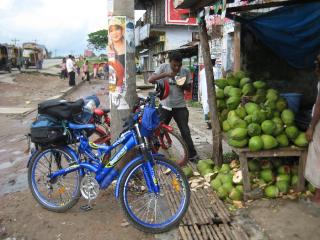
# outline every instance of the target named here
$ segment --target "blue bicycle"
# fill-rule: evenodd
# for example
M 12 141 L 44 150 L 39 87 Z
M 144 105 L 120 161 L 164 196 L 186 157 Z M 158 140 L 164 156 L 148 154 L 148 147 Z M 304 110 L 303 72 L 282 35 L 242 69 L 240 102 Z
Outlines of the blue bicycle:
M 143 111 L 130 116 L 126 121 L 127 126 L 116 141 L 109 146 L 95 144 L 89 141 L 87 136 L 88 131 L 94 130 L 95 126 L 91 124 L 77 124 L 66 120 L 64 131 L 74 138 L 73 144 L 61 146 L 55 146 L 40 148 L 32 153 L 28 163 L 28 181 L 32 194 L 42 207 L 51 211 L 63 212 L 73 207 L 77 202 L 81 195 L 90 202 L 98 196 L 100 190 L 105 189 L 116 179 L 115 196 L 118 200 L 127 218 L 136 228 L 149 233 L 159 233 L 167 231 L 177 225 L 186 212 L 189 205 L 190 193 L 188 181 L 181 169 L 173 162 L 158 154 L 152 154 L 149 148 L 149 138 L 155 128 L 149 126 L 156 125 L 158 116 L 155 110 L 155 95 L 153 94 L 146 103 Z M 129 151 L 134 149 L 137 154 L 133 159 L 126 163 L 122 170 L 117 170 L 118 163 Z M 109 156 L 112 150 L 116 152 L 105 163 L 104 156 Z

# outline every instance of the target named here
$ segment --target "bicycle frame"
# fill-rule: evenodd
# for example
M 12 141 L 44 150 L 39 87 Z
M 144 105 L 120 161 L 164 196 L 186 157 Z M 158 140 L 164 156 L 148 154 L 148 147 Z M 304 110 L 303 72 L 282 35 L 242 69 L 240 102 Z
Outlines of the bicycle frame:
M 99 184 L 101 189 L 106 189 L 117 176 L 118 178 L 118 171 L 115 167 L 117 164 L 126 153 L 135 147 L 139 145 L 139 142 L 136 134 L 134 130 L 130 130 L 120 135 L 119 139 L 110 146 L 106 145 L 100 145 L 92 143 L 82 136 L 80 138 L 80 144 L 78 148 L 78 152 L 85 155 L 88 158 L 84 162 L 79 159 L 79 156 L 76 151 L 69 147 L 67 147 L 69 151 L 77 162 L 77 164 L 74 164 L 66 168 L 55 171 L 48 176 L 51 179 L 62 176 L 74 171 L 80 170 L 80 175 L 84 175 L 86 170 L 87 171 L 95 173 L 95 178 Z M 143 168 L 144 175 L 149 192 L 159 193 L 160 189 L 157 182 L 153 168 L 152 155 L 149 156 L 139 155 L 126 165 L 122 172 L 138 160 L 145 158 L 145 162 Z M 123 145 L 105 166 L 101 160 L 105 154 L 110 154 L 113 149 L 121 144 Z M 92 151 L 93 148 L 98 151 L 97 157 Z M 119 181 L 124 175 L 120 174 Z

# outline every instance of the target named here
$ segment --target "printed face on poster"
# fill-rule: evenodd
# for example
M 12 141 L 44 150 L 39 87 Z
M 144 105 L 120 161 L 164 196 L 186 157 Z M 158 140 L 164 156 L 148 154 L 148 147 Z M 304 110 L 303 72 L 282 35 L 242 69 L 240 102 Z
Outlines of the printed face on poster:
M 119 93 L 123 92 L 123 84 L 125 80 L 125 59 L 126 47 L 125 32 L 126 30 L 125 25 L 126 21 L 126 17 L 118 16 L 111 16 L 108 20 L 108 40 L 107 53 L 109 61 L 109 90 L 112 94 L 112 92 L 119 92 Z
M 127 88 L 126 83 L 126 78 L 129 77 L 126 73 L 126 54 L 134 54 L 135 50 L 134 37 L 134 21 L 129 19 L 124 16 L 112 16 L 108 18 L 108 41 L 107 52 L 109 68 L 109 92 L 111 95 L 111 102 L 115 105 L 117 109 L 130 109 L 127 103 L 125 100 L 125 96 Z

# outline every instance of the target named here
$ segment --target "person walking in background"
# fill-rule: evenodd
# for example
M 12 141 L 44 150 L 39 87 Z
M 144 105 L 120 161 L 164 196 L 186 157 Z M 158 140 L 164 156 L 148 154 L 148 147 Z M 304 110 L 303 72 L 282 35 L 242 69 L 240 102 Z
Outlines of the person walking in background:
M 109 65 L 106 61 L 106 64 L 105 62 L 103 68 L 104 72 L 104 80 L 108 80 L 109 76 Z
M 66 60 L 65 56 L 62 60 L 61 66 L 61 70 L 60 77 L 62 79 L 64 79 L 68 77 L 66 66 Z
M 37 55 L 37 69 L 40 70 L 42 69 L 42 66 L 44 57 L 43 50 L 41 49 L 39 49 Z
M 79 78 L 80 76 L 80 71 L 81 69 L 79 65 L 75 64 L 77 75 Z
M 316 67 L 315 71 L 318 81 L 317 86 L 318 92 L 315 104 L 313 110 L 312 119 L 309 127 L 306 132 L 306 137 L 309 142 L 309 145 L 306 165 L 305 172 L 305 177 L 315 188 L 316 186 L 316 191 L 314 196 L 312 200 L 320 205 L 320 120 L 320 63 L 320 55 L 319 53 L 315 61 Z
M 75 74 L 74 57 L 71 55 L 69 55 L 68 59 L 66 61 L 66 66 L 69 78 L 69 86 L 75 86 Z
M 196 161 L 200 159 L 195 149 L 191 136 L 190 130 L 188 124 L 189 116 L 189 112 L 186 106 L 186 103 L 184 99 L 184 90 L 187 90 L 191 88 L 191 81 L 190 72 L 186 69 L 182 67 L 182 55 L 177 52 L 172 52 L 169 56 L 169 64 L 164 63 L 159 66 L 156 70 L 154 74 L 149 77 L 148 81 L 153 84 L 157 81 L 168 81 L 170 85 L 170 89 L 169 94 L 167 98 L 161 101 L 160 114 L 161 119 L 165 124 L 169 124 L 173 117 L 177 124 L 180 131 L 182 137 L 185 141 L 188 147 L 189 159 L 191 161 Z
M 89 66 L 88 60 L 85 60 L 84 65 L 83 63 L 82 69 L 84 76 L 87 82 L 89 82 L 90 85 L 91 82 L 90 81 Z
M 93 78 L 96 79 L 97 77 L 98 68 L 99 64 L 98 63 L 94 63 L 93 66 Z
M 211 121 L 209 115 L 209 108 L 207 90 L 207 85 L 205 72 L 205 68 L 204 68 L 200 71 L 199 76 L 199 89 L 200 97 L 204 115 L 204 119 L 207 125 L 207 129 L 211 129 L 212 128 Z M 217 59 L 211 59 L 211 60 L 213 67 L 213 71 L 214 79 L 221 79 L 222 77 L 222 73 L 220 69 L 216 67 L 215 68 L 216 60 Z

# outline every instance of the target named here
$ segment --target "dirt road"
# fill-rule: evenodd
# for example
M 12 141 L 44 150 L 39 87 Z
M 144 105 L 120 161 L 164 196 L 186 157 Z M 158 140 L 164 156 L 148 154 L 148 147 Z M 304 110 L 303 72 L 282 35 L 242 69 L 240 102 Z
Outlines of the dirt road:
M 119 239 L 154 239 L 153 235 L 146 234 L 139 231 L 130 226 L 126 221 L 118 204 L 113 195 L 113 188 L 111 187 L 100 195 L 94 203 L 93 210 L 86 212 L 80 211 L 80 206 L 87 203 L 81 199 L 78 204 L 68 212 L 61 214 L 53 213 L 43 209 L 36 203 L 28 189 L 27 182 L 27 171 L 26 167 L 28 155 L 23 152 L 26 148 L 26 141 L 24 136 L 28 131 L 30 124 L 35 116 L 36 112 L 33 112 L 26 117 L 19 115 L 8 115 L 0 114 L 0 154 L 0 200 L 1 204 L 0 215 L 0 239 L 12 238 L 21 239 L 105 239 L 113 240 Z M 4 83 L 0 83 L 0 88 L 5 90 L 5 97 L 1 99 L 0 106 L 18 106 L 25 107 L 26 105 L 35 108 L 39 102 L 56 95 L 60 94 L 60 90 L 68 85 L 56 76 L 45 76 L 37 74 L 18 74 L 15 79 L 13 84 Z M 68 99 L 75 99 L 93 94 L 98 92 L 102 106 L 107 106 L 107 96 L 103 95 L 105 88 L 105 83 L 100 80 L 93 80 L 91 85 L 85 83 L 78 87 L 73 93 L 68 95 Z M 26 101 L 31 101 L 27 105 Z

